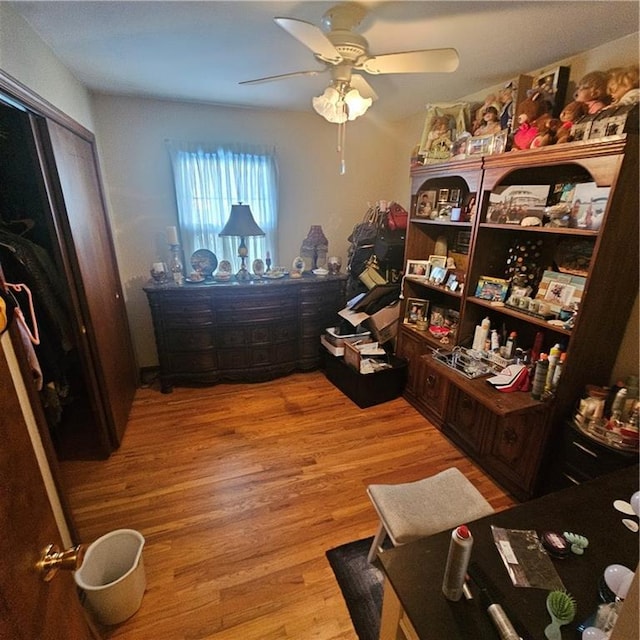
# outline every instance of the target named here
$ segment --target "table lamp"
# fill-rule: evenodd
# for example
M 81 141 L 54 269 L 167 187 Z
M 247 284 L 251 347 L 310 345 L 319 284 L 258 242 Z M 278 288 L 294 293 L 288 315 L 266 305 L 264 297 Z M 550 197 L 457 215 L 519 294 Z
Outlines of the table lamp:
M 250 236 L 264 236 L 265 234 L 256 223 L 254 219 L 249 205 L 240 203 L 232 205 L 230 216 L 224 228 L 219 232 L 219 236 L 237 236 L 241 238 L 238 250 L 238 255 L 241 259 L 241 266 L 236 275 L 237 280 L 242 281 L 247 281 L 251 279 L 251 275 L 247 269 L 245 263 L 248 253 L 245 241 L 245 237 Z

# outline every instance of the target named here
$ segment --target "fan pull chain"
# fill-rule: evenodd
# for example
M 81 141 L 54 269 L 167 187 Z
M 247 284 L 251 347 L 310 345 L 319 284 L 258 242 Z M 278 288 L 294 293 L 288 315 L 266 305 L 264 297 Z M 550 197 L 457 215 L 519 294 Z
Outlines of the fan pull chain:
M 337 150 L 340 155 L 339 162 L 339 174 L 343 176 L 346 172 L 345 154 L 346 134 L 346 121 L 338 124 L 338 135 Z

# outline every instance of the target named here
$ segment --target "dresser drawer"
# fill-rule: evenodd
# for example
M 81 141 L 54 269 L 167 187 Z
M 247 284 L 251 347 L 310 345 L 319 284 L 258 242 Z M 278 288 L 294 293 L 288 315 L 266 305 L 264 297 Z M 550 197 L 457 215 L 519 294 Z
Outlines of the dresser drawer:
M 163 370 L 166 365 L 166 372 L 172 375 L 187 374 L 191 375 L 195 372 L 202 373 L 218 369 L 218 359 L 214 349 L 188 352 L 184 351 L 176 352 L 169 352 L 165 353 L 162 359 L 163 363 Z
M 214 348 L 215 344 L 213 329 L 209 322 L 208 327 L 199 329 L 182 327 L 175 328 L 165 333 L 163 337 L 165 349 L 170 352 L 179 351 L 194 351 Z
M 476 400 L 455 386 L 449 390 L 446 414 L 446 420 L 443 431 L 462 446 L 478 455 L 482 455 L 486 448 L 487 430 L 494 416 Z

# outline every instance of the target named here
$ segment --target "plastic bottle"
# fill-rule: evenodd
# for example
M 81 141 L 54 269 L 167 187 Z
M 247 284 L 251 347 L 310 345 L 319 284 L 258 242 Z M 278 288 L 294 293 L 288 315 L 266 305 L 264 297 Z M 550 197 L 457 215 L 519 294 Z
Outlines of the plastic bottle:
M 490 321 L 488 317 L 486 317 L 482 320 L 481 324 L 476 326 L 475 331 L 473 345 L 473 350 L 481 351 L 485 349 L 485 345 L 489 334 L 490 326 Z
M 492 331 L 491 329 L 490 345 L 491 351 L 495 352 L 499 352 L 500 344 L 498 335 L 497 330 L 493 329 Z
M 552 381 L 552 388 L 554 392 L 557 387 L 560 377 L 564 368 L 566 357 L 566 352 L 561 352 L 558 363 L 555 368 L 555 369 Z
M 561 349 L 559 344 L 555 344 L 550 350 L 548 360 L 549 364 L 544 389 L 544 393 L 550 393 L 553 388 L 553 379 L 559 358 L 561 353 Z
M 549 365 L 547 354 L 541 352 L 539 360 L 536 363 L 531 395 L 535 400 L 540 400 L 544 391 L 545 384 Z
M 611 410 L 611 420 L 620 420 L 626 403 L 627 393 L 627 389 L 623 387 L 617 393 L 613 402 Z
M 461 598 L 463 591 L 464 584 L 473 544 L 473 538 L 470 531 L 466 525 L 461 525 L 452 531 L 451 537 L 442 586 L 443 593 L 448 600 L 457 601 Z

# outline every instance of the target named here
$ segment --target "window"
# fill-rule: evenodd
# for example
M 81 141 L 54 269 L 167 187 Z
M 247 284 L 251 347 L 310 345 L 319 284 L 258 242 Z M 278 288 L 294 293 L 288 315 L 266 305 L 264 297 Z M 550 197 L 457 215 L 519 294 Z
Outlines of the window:
M 258 225 L 265 233 L 265 237 L 249 237 L 245 239 L 249 254 L 248 265 L 256 258 L 264 259 L 268 251 L 273 261 L 277 264 L 276 248 L 277 228 L 277 168 L 274 150 L 255 147 L 238 147 L 220 146 L 207 149 L 203 146 L 183 143 L 169 143 L 172 161 L 181 241 L 186 259 L 196 250 L 202 248 L 212 250 L 219 260 L 226 259 L 234 265 L 236 271 L 240 266 L 240 260 L 237 256 L 238 238 L 217 236 L 227 222 L 233 204 L 248 204 Z

